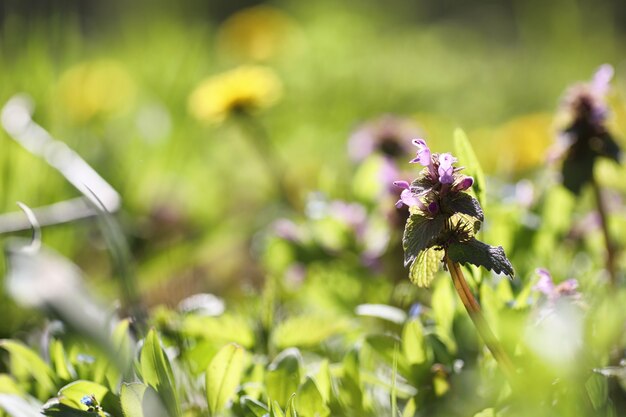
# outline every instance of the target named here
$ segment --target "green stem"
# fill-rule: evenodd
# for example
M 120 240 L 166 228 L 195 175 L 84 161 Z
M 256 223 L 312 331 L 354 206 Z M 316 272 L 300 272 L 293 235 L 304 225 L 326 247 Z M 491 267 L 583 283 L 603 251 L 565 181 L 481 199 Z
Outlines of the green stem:
M 480 306 L 468 286 L 459 264 L 452 261 L 446 254 L 445 260 L 452 278 L 454 286 L 478 332 L 487 347 L 499 365 L 501 369 L 511 383 L 514 381 L 516 373 L 515 367 L 508 355 L 502 347 L 497 338 L 490 328 L 483 314 Z
M 263 163 L 277 190 L 281 199 L 289 205 L 294 206 L 294 203 L 285 183 L 284 178 L 286 170 L 284 161 L 279 156 L 276 147 L 271 140 L 265 128 L 259 123 L 257 119 L 245 112 L 235 113 L 237 122 L 244 132 L 244 135 L 255 149 Z
M 595 178 L 592 178 L 592 186 L 595 195 L 597 207 L 600 217 L 602 231 L 603 233 L 606 250 L 606 267 L 612 287 L 617 285 L 617 276 L 615 264 L 616 256 L 616 249 L 612 242 L 610 235 L 608 223 L 608 215 L 605 203 L 602 197 L 601 189 Z

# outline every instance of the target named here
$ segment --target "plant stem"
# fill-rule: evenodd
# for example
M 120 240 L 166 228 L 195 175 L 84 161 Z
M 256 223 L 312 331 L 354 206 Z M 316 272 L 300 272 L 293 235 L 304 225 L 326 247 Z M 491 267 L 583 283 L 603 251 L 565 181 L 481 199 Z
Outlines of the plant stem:
M 278 153 L 265 128 L 252 116 L 244 112 L 235 114 L 236 120 L 244 132 L 246 137 L 257 152 L 273 182 L 282 200 L 290 205 L 294 205 L 284 181 L 285 167 L 284 161 L 280 159 Z
M 606 268 L 609 274 L 611 285 L 616 286 L 617 284 L 617 277 L 615 265 L 616 254 L 615 247 L 612 242 L 610 235 L 608 223 L 608 213 L 602 196 L 601 189 L 595 178 L 592 178 L 592 187 L 594 191 L 597 207 L 600 217 L 601 226 L 604 238 L 606 250 Z
M 514 381 L 516 373 L 513 363 L 503 348 L 490 328 L 481 310 L 481 308 L 468 286 L 459 264 L 453 261 L 446 255 L 445 260 L 456 290 L 479 334 L 504 373 L 511 383 Z

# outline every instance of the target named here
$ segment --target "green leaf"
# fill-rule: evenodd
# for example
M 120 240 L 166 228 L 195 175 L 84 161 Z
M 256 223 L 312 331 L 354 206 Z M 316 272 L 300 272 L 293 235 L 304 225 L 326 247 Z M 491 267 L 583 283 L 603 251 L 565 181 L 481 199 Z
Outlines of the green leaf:
M 397 362 L 397 368 L 399 373 L 405 376 L 409 374 L 409 367 L 405 357 L 398 354 L 399 352 L 399 347 L 402 343 L 400 339 L 395 336 L 384 334 L 374 334 L 366 336 L 366 343 L 374 350 L 384 362 L 391 367 Z
M 456 307 L 457 297 L 452 288 L 452 283 L 450 279 L 440 279 L 435 284 L 431 301 L 434 316 L 436 325 L 436 333 L 440 341 L 444 344 L 448 351 L 454 353 L 458 349 L 453 334 L 453 326 Z M 433 345 L 432 338 L 430 338 L 433 351 L 436 351 L 437 346 Z
M 285 416 L 288 417 L 298 417 L 298 415 L 295 406 L 295 401 L 296 393 L 293 393 L 289 399 L 285 410 Z
M 284 414 L 280 406 L 277 401 L 272 402 L 272 406 L 270 412 L 270 416 L 273 417 L 285 417 L 285 412 Z
M 608 398 L 608 385 L 607 378 L 599 374 L 595 373 L 586 381 L 585 385 L 586 391 L 594 409 L 597 410 L 601 409 L 606 403 Z
M 457 193 L 448 194 L 449 198 L 442 198 L 442 211 L 449 215 L 458 214 L 458 213 L 470 216 L 476 219 L 482 223 L 484 220 L 484 213 L 477 199 L 464 192 L 459 192 Z
M 411 398 L 407 403 L 402 413 L 402 417 L 414 417 L 417 410 L 417 406 L 416 406 L 414 398 Z
M 267 406 L 260 402 L 249 396 L 241 396 L 240 403 L 243 409 L 247 409 L 254 414 L 255 417 L 264 417 L 269 414 L 269 410 Z
M 297 394 L 297 412 L 303 417 L 326 417 L 330 414 L 330 410 L 326 405 L 321 393 L 312 377 L 307 377 L 304 382 L 299 388 Z
M 427 358 L 424 341 L 424 330 L 421 323 L 418 319 L 414 319 L 407 322 L 404 327 L 402 334 L 402 349 L 405 357 L 406 357 L 409 364 L 421 364 L 425 362 Z
M 98 415 L 98 414 L 84 410 L 74 408 L 62 403 L 53 403 L 44 405 L 42 412 L 45 416 L 56 417 L 93 417 Z
M 10 417 L 42 417 L 43 414 L 40 414 L 41 404 L 32 399 L 26 398 L 20 395 L 8 394 L 1 393 L 0 396 L 0 410 L 4 410 Z
M 153 328 L 145 338 L 143 347 L 140 356 L 140 366 L 143 382 L 152 387 L 159 395 L 166 406 L 171 417 L 176 417 L 180 415 L 180 407 L 176 393 L 171 366 L 167 357 L 161 346 L 160 341 L 155 330 Z
M 132 383 L 128 384 L 124 383 L 121 388 L 120 399 L 121 406 L 125 417 L 167 417 L 168 415 L 157 393 L 150 387 L 141 383 Z
M 514 270 L 503 249 L 501 246 L 495 247 L 486 244 L 475 239 L 471 239 L 467 241 L 451 243 L 448 248 L 448 255 L 451 260 L 463 264 L 471 264 L 484 267 L 497 273 L 504 273 L 510 277 L 514 277 Z
M 563 162 L 562 167 L 562 179 L 564 187 L 576 195 L 580 194 L 582 187 L 593 179 L 593 172 L 595 157 L 591 152 L 580 152 L 580 155 L 572 153 L 569 154 Z
M 342 363 L 343 373 L 339 381 L 339 400 L 341 401 L 345 408 L 356 411 L 363 411 L 363 398 L 364 394 L 363 383 L 361 379 L 360 368 L 360 363 L 359 352 L 357 348 L 353 348 L 345 356 Z
M 72 380 L 76 378 L 76 374 L 74 368 L 68 360 L 62 342 L 59 340 L 53 339 L 50 344 L 49 350 L 50 352 L 50 360 L 55 371 L 57 376 L 62 380 L 67 382 Z
M 270 398 L 285 407 L 291 395 L 296 392 L 300 384 L 302 363 L 302 358 L 300 352 L 297 348 L 289 348 L 278 354 L 274 360 L 269 366 L 265 378 L 267 393 Z
M 493 408 L 487 408 L 475 414 L 474 417 L 495 417 L 495 412 Z
M 109 392 L 108 388 L 105 387 L 100 384 L 94 382 L 83 380 L 78 380 L 67 385 L 60 389 L 58 394 L 61 403 L 77 409 L 81 409 L 84 407 L 81 402 L 82 398 L 88 395 L 93 395 L 101 405 L 103 399 Z
M 420 287 L 429 287 L 440 267 L 441 261 L 443 257 L 443 251 L 437 249 L 433 247 L 421 252 L 410 268 L 409 277 L 413 283 Z
M 23 344 L 13 340 L 5 339 L 0 341 L 0 347 L 8 351 L 11 356 L 11 365 L 12 373 L 19 379 L 18 374 L 27 375 L 35 379 L 39 386 L 38 393 L 38 397 L 42 398 L 47 397 L 55 391 L 56 383 L 55 375 L 50 367 L 40 358 L 38 354 Z
M 282 349 L 289 347 L 313 347 L 317 346 L 330 337 L 337 334 L 345 332 L 349 327 L 349 323 L 345 320 L 334 317 L 326 316 L 328 317 L 305 315 L 307 316 L 292 317 L 287 319 L 276 326 L 272 333 L 272 340 L 277 348 Z
M 244 365 L 244 352 L 243 348 L 235 344 L 228 344 L 218 351 L 210 363 L 206 373 L 206 391 L 210 414 L 214 415 L 223 410 L 226 405 L 233 397 L 240 382 Z
M 23 393 L 22 389 L 18 385 L 14 379 L 10 375 L 4 374 L 0 374 L 0 394 L 11 394 L 22 395 Z
M 412 263 L 419 255 L 422 251 L 436 244 L 437 239 L 441 234 L 445 226 L 446 216 L 440 216 L 430 219 L 419 214 L 412 214 L 407 221 L 402 240 L 404 252 L 404 265 L 406 266 Z
M 611 135 L 607 131 L 599 137 L 599 142 L 594 142 L 594 149 L 599 155 L 609 158 L 618 163 L 620 163 L 621 158 L 622 154 L 621 148 Z M 596 144 L 598 148 L 595 148 Z
M 190 314 L 183 317 L 183 321 L 181 327 L 181 332 L 184 336 L 192 338 L 202 338 L 210 341 L 218 345 L 232 342 L 249 349 L 255 345 L 255 335 L 249 321 L 244 317 L 227 314 L 217 317 L 210 317 Z
M 480 164 L 471 144 L 463 129 L 457 128 L 454 133 L 454 142 L 456 153 L 461 165 L 465 167 L 465 174 L 474 177 L 474 183 L 471 189 L 475 194 L 481 206 L 485 208 L 486 202 L 486 179 Z
M 120 416 L 122 413 L 119 403 L 119 398 L 115 395 L 106 387 L 100 384 L 91 381 L 79 380 L 71 383 L 60 389 L 58 394 L 60 403 L 76 409 L 84 410 L 85 406 L 81 402 L 82 398 L 89 395 L 93 395 L 105 411 L 115 416 Z
M 318 371 L 315 377 L 316 385 L 323 399 L 324 403 L 329 403 L 332 390 L 332 379 L 330 371 L 329 360 L 325 359 L 320 362 Z

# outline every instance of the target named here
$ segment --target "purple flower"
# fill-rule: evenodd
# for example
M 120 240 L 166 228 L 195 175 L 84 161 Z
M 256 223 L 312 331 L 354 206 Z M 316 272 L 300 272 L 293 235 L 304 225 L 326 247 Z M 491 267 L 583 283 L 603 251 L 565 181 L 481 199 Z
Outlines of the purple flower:
M 409 140 L 419 134 L 421 129 L 410 119 L 400 117 L 392 115 L 384 115 L 366 122 L 358 126 L 356 130 L 351 134 L 348 144 L 348 153 L 351 159 L 356 162 L 361 162 L 371 155 L 376 153 L 392 159 L 402 157 L 410 152 Z
M 422 139 L 415 139 L 411 142 L 418 148 L 416 157 L 409 162 L 412 163 L 420 163 L 421 165 L 426 167 L 432 164 L 430 148 L 426 144 L 426 142 Z
M 554 283 L 550 273 L 545 268 L 537 268 L 535 272 L 539 275 L 539 279 L 533 288 L 534 289 L 544 294 L 549 301 L 553 302 L 562 297 L 570 297 L 574 299 L 580 298 L 580 293 L 577 291 L 578 287 L 578 282 L 574 279 L 569 279 L 556 285 Z
M 473 177 L 468 176 L 464 176 L 454 184 L 453 189 L 453 191 L 457 192 L 464 191 L 468 189 L 473 185 L 474 181 Z
M 614 71 L 612 66 L 608 64 L 603 64 L 595 73 L 591 81 L 587 83 L 580 83 L 570 88 L 566 94 L 563 106 L 571 111 L 574 119 L 579 119 L 586 120 L 593 124 L 602 124 L 607 118 L 609 111 L 606 103 L 605 98 L 610 88 L 610 82 L 613 76 Z
M 410 184 L 406 181 L 396 181 L 393 183 L 396 187 L 404 189 L 401 193 L 400 198 L 396 203 L 396 207 L 400 208 L 404 205 L 409 207 L 416 206 L 423 206 L 423 205 L 417 196 L 413 194 L 410 188 Z
M 453 157 L 450 153 L 444 153 L 439 155 L 439 164 L 438 171 L 439 179 L 440 183 L 445 184 L 452 184 L 454 180 L 453 176 L 454 172 L 453 163 L 457 162 L 457 159 Z

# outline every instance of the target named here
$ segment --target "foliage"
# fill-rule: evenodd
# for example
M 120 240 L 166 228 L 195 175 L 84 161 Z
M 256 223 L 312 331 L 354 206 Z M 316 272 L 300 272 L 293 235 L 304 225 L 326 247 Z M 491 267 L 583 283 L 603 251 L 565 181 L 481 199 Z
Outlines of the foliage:
M 553 123 L 554 102 L 565 84 L 584 76 L 602 60 L 620 62 L 625 36 L 608 2 L 549 2 L 541 7 L 518 1 L 511 8 L 477 5 L 394 2 L 384 9 L 372 2 L 282 2 L 230 12 L 236 5 L 187 1 L 178 10 L 155 1 L 148 10 L 113 0 L 111 10 L 64 5 L 39 17 L 40 5 L 6 6 L 1 21 L 2 104 L 22 91 L 33 98 L 18 116 L 3 113 L 0 134 L 0 239 L 5 251 L 0 307 L 0 417 L 81 416 L 142 417 L 514 416 L 617 416 L 626 414 L 624 243 L 624 166 L 618 164 L 626 126 L 622 69 L 617 66 L 615 90 L 603 90 L 601 101 L 579 86 L 566 95 L 563 107 L 575 116 L 566 123 Z M 477 298 L 487 323 L 516 367 L 516 381 L 506 381 L 469 319 L 441 262 L 445 256 L 464 267 L 469 292 Z M 72 183 L 60 161 L 73 151 L 118 192 L 123 204 L 118 212 L 107 213 L 99 195 L 81 182 Z M 90 217 L 61 224 L 47 222 L 40 207 L 77 200 Z M 544 163 L 553 124 L 570 140 L 562 153 L 561 180 L 553 167 Z M 594 201 L 583 185 L 593 180 L 606 199 L 606 230 L 600 229 Z M 614 236 L 615 282 L 607 280 L 605 235 Z M 413 138 L 421 171 L 407 172 Z M 29 133 L 54 145 L 36 149 L 39 140 L 21 141 L 16 136 Z M 16 212 L 15 201 L 24 201 L 28 218 Z M 28 130 L 14 128 L 32 117 Z M 454 149 L 455 158 L 434 149 Z

